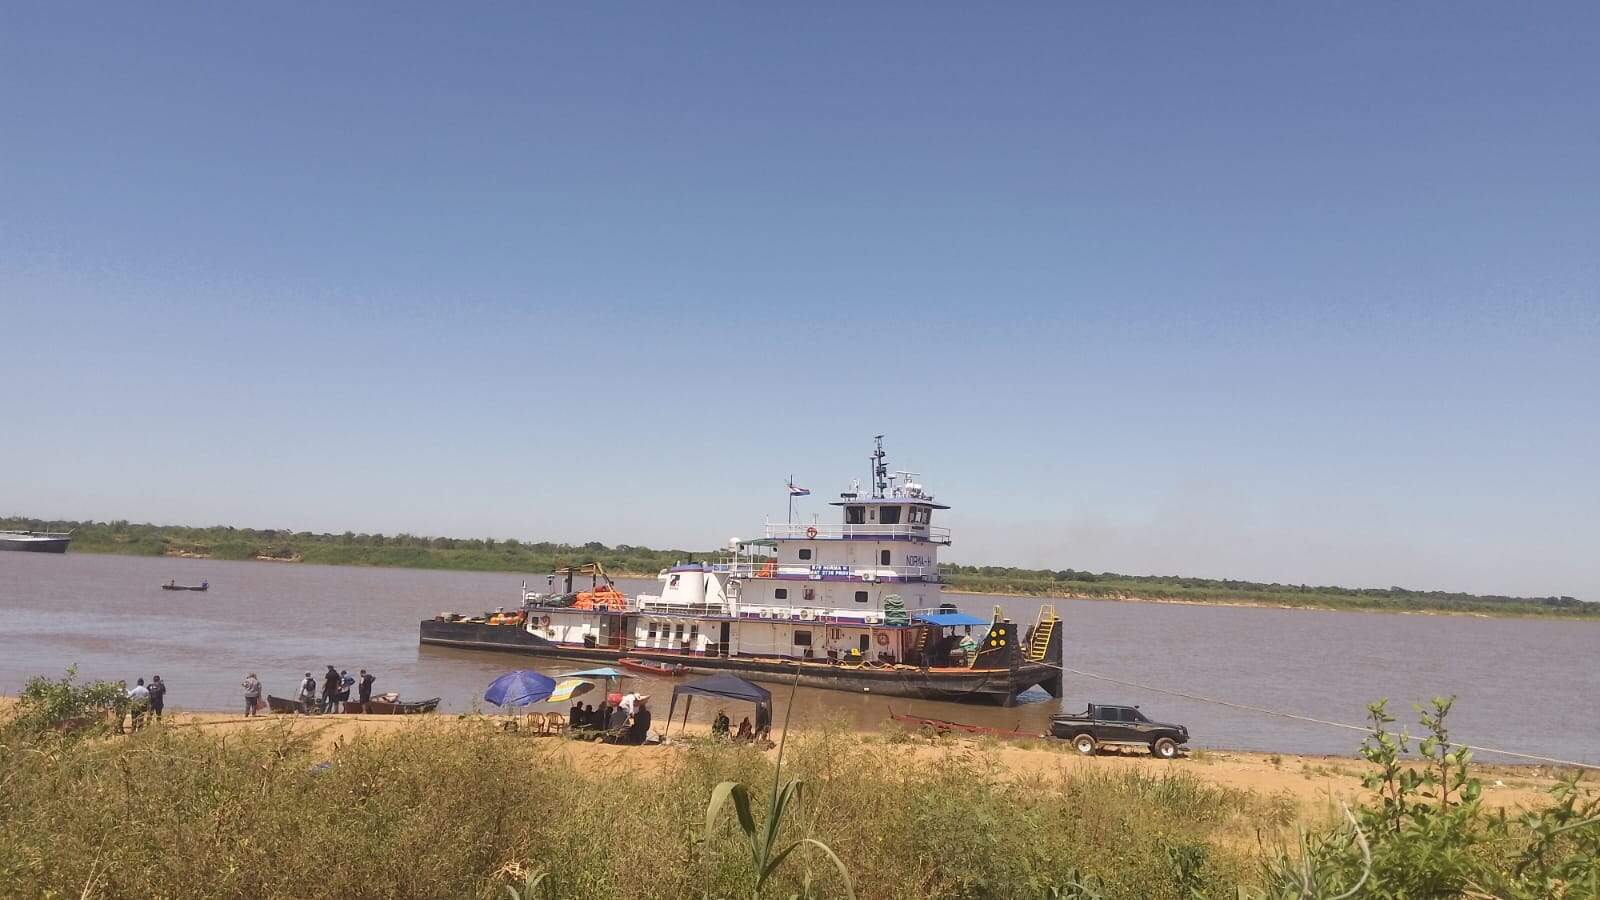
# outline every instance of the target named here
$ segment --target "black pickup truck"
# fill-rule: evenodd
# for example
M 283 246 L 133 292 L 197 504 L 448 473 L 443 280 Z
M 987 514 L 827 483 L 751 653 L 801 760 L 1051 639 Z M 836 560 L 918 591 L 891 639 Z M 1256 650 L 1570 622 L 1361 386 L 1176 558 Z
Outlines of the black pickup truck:
M 1069 740 L 1080 753 L 1092 756 L 1101 746 L 1145 746 L 1157 757 L 1171 759 L 1177 756 L 1179 747 L 1189 741 L 1189 734 L 1185 726 L 1151 721 L 1135 706 L 1115 706 L 1092 704 L 1081 714 L 1058 714 L 1052 717 L 1051 734 L 1058 738 Z

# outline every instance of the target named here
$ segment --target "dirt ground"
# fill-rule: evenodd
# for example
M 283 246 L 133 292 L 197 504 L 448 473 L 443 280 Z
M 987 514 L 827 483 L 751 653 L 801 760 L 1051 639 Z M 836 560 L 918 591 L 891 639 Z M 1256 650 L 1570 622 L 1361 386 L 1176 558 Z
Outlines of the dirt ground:
M 992 740 L 910 738 L 890 746 L 897 757 L 915 759 L 933 765 L 952 755 L 975 752 L 991 759 L 1001 772 L 1020 777 L 1099 770 L 1138 770 L 1153 775 L 1179 771 L 1220 786 L 1289 799 L 1307 816 L 1324 815 L 1336 810 L 1340 801 L 1353 802 L 1364 793 L 1359 777 L 1371 766 L 1358 758 L 1197 749 L 1172 761 L 1160 761 L 1142 753 L 1114 753 L 1085 757 L 1074 753 L 1068 745 L 1044 741 L 1009 742 Z M 242 736 L 283 728 L 312 737 L 318 748 L 329 751 L 365 736 L 399 733 L 412 728 L 439 728 L 474 720 L 490 728 L 506 728 L 506 717 L 437 715 L 417 717 L 345 715 L 239 717 L 230 713 L 170 713 L 161 727 L 198 728 L 221 735 Z M 681 743 L 635 747 L 606 745 L 533 734 L 526 729 L 507 734 L 507 740 L 547 741 L 581 766 L 623 764 L 636 770 L 659 769 L 689 745 Z M 1484 801 L 1489 807 L 1514 809 L 1538 804 L 1562 772 L 1550 767 L 1473 764 L 1484 785 Z M 855 739 L 879 743 L 883 736 L 861 731 Z M 705 737 L 706 729 L 691 726 L 690 733 Z

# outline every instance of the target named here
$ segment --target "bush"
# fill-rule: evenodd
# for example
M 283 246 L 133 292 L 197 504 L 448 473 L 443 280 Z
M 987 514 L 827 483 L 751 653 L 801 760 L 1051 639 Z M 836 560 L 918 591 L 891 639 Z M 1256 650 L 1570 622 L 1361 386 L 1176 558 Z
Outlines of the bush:
M 37 676 L 29 680 L 18 698 L 16 708 L 0 729 L 7 741 L 33 740 L 52 733 L 70 737 L 103 733 L 120 724 L 129 702 L 125 688 L 115 683 L 99 681 L 81 685 L 74 683 L 76 668 L 71 666 L 59 681 Z

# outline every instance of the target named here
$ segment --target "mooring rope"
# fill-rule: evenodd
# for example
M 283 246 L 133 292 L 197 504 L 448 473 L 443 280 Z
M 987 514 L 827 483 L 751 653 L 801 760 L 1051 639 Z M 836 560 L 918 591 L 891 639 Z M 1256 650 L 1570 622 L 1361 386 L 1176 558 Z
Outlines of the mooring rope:
M 1270 709 L 1263 707 L 1199 695 L 1116 678 L 1062 666 L 1060 671 L 1128 687 L 1181 697 L 1186 699 L 1288 719 L 1361 732 L 1369 732 L 1371 727 L 1344 723 Z M 1599 765 L 1461 743 L 1452 742 L 1452 746 L 1463 747 L 1474 751 L 1591 770 L 1600 771 Z

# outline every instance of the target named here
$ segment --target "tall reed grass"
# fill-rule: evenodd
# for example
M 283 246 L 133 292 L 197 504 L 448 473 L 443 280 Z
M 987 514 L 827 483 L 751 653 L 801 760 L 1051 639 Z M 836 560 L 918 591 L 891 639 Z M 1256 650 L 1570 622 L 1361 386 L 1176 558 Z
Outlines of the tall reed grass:
M 506 872 L 545 872 L 540 896 L 655 898 L 750 896 L 750 856 L 729 828 L 705 840 L 706 801 L 724 780 L 747 783 L 760 818 L 773 773 L 767 757 L 749 749 L 708 744 L 673 753 L 639 754 L 640 765 L 600 766 L 552 741 L 512 738 L 470 720 L 451 727 L 421 727 L 320 752 L 285 727 L 223 737 L 190 729 L 154 728 L 127 738 L 68 741 L 52 735 L 0 747 L 0 892 L 15 897 L 423 898 L 505 896 Z M 1223 889 L 1253 872 L 1254 861 L 1226 837 L 1279 814 L 1271 804 L 1185 776 L 1120 774 L 1009 776 L 976 752 L 955 753 L 937 764 L 918 762 L 829 729 L 792 738 L 783 773 L 806 780 L 803 801 L 785 817 L 784 838 L 814 837 L 838 852 L 862 898 L 1039 897 L 1068 880 L 1094 875 L 1110 897 L 1175 898 L 1187 895 L 1173 853 L 1195 861 L 1190 872 Z M 834 864 L 803 848 L 769 882 L 763 896 L 835 896 L 843 886 Z

